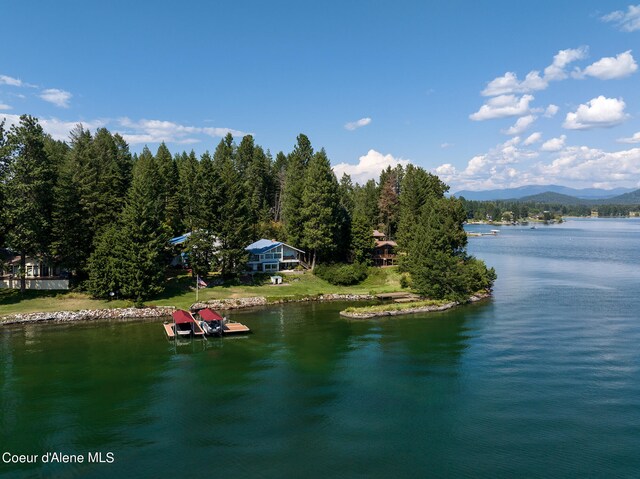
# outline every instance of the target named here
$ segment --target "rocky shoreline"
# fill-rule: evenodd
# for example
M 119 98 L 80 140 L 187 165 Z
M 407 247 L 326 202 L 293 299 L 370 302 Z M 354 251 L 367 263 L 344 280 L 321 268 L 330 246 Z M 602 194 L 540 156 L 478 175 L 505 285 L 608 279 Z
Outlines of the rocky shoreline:
M 148 318 L 158 318 L 170 316 L 177 308 L 172 306 L 159 307 L 99 309 L 93 310 L 44 312 L 21 313 L 0 317 L 0 325 L 7 325 L 40 322 L 65 322 L 113 319 Z M 376 296 L 368 295 L 340 294 L 327 294 L 325 295 L 311 296 L 300 298 L 283 299 L 270 302 L 264 297 L 233 298 L 194 303 L 190 309 L 195 310 L 206 308 L 210 308 L 218 310 L 230 310 L 297 302 L 322 301 L 349 301 L 374 300 Z
M 459 305 L 464 304 L 478 302 L 491 296 L 490 292 L 474 295 L 473 295 L 464 303 L 453 301 L 442 305 L 424 306 L 399 310 L 394 310 L 370 312 L 353 312 L 341 311 L 340 315 L 347 318 L 354 319 L 370 319 L 376 317 L 382 317 L 421 313 L 441 311 L 447 310 Z
M 6 325 L 39 322 L 64 322 L 85 321 L 110 319 L 151 318 L 157 318 L 169 316 L 177 308 L 173 307 L 158 307 L 136 308 L 121 308 L 105 309 L 70 311 L 40 312 L 16 314 L 0 318 L 0 325 Z
M 210 308 L 218 310 L 229 310 L 289 303 L 306 302 L 319 301 L 317 302 L 336 301 L 352 301 L 375 300 L 375 296 L 367 294 L 360 295 L 352 294 L 324 294 L 326 295 L 309 296 L 298 298 L 282 299 L 274 301 L 268 301 L 266 297 L 228 298 L 229 299 L 212 300 L 192 304 L 190 310 L 197 310 L 205 308 Z

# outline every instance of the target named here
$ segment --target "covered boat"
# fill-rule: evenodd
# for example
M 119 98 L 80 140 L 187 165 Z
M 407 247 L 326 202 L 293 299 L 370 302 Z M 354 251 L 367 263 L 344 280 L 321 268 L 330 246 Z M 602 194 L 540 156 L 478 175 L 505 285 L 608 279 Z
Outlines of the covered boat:
M 198 313 L 201 319 L 200 325 L 205 333 L 205 334 L 218 336 L 222 335 L 222 332 L 224 323 L 224 319 L 221 315 L 216 312 L 212 310 L 207 308 L 199 311 Z

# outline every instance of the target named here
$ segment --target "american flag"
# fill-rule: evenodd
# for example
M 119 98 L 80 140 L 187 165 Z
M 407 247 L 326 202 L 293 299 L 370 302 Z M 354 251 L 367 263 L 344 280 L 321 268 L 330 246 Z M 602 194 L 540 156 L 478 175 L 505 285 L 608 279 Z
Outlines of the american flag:
M 206 288 L 208 286 L 206 282 L 204 282 L 198 275 L 197 280 L 197 284 L 199 288 Z

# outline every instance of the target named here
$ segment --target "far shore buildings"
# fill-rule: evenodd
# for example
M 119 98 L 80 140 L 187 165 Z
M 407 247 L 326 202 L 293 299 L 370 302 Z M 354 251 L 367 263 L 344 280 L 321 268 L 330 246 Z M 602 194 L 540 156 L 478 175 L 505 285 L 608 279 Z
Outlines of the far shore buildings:
M 396 252 L 397 244 L 395 241 L 387 240 L 385 234 L 375 229 L 372 234 L 375 240 L 375 245 L 372 256 L 373 262 L 375 266 L 391 266 L 396 264 L 397 256 Z

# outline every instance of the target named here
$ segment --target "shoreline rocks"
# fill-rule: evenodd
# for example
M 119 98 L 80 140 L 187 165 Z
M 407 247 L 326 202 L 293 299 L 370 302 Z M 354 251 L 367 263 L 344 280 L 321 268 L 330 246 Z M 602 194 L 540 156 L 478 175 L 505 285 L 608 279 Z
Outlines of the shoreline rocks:
M 470 296 L 466 302 L 462 303 L 453 301 L 439 306 L 424 306 L 399 310 L 395 310 L 372 312 L 351 312 L 341 311 L 340 315 L 347 318 L 354 319 L 370 319 L 376 317 L 382 317 L 431 312 L 442 311 L 447 310 L 459 305 L 464 304 L 478 302 L 491 296 L 490 292 Z
M 268 301 L 266 297 L 258 296 L 259 297 L 231 298 L 205 301 L 192 304 L 190 310 L 197 310 L 205 308 L 210 308 L 218 310 L 228 310 L 290 303 L 317 301 L 317 302 L 332 301 L 352 301 L 375 300 L 375 296 L 368 294 L 356 295 L 358 294 L 339 294 L 327 294 L 315 296 L 309 296 L 294 298 L 285 298 L 273 301 Z
M 157 318 L 172 315 L 170 314 L 177 308 L 171 306 L 167 307 L 123 308 L 70 311 L 40 312 L 15 314 L 3 317 L 0 321 L 0 325 L 5 325 L 38 322 L 63 322 L 86 321 L 108 319 L 143 318 Z

